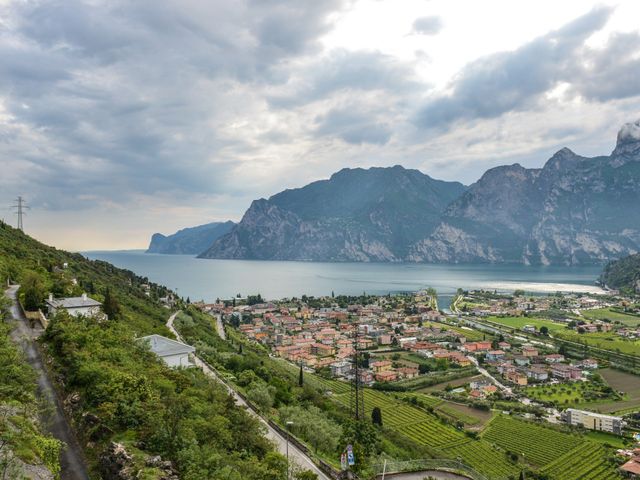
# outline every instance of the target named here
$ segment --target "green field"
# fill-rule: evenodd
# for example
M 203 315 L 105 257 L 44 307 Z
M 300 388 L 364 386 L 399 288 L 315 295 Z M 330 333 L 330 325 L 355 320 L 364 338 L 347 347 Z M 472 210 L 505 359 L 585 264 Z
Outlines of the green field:
M 585 318 L 593 320 L 604 320 L 617 321 L 629 326 L 640 326 L 640 316 L 622 313 L 608 308 L 601 309 L 587 310 L 580 311 Z
M 636 411 L 640 410 L 640 376 L 635 375 L 609 368 L 598 371 L 604 379 L 614 390 L 624 392 L 624 400 L 615 402 L 606 402 L 597 405 L 597 410 L 603 413 L 624 412 Z
M 561 480 L 613 480 L 622 478 L 618 472 L 616 465 L 607 461 L 608 451 L 599 443 L 588 441 L 579 447 L 566 453 L 540 470 L 542 474 L 548 474 L 551 478 Z
M 498 317 L 492 316 L 486 318 L 486 320 L 516 329 L 521 329 L 526 325 L 534 325 L 538 330 L 545 325 L 551 333 L 561 330 L 567 330 L 566 325 L 562 323 L 552 322 L 554 321 L 528 317 Z
M 595 347 L 634 356 L 640 356 L 640 340 L 625 340 L 613 332 L 587 333 L 581 334 L 573 330 L 564 329 L 566 330 L 552 332 L 558 338 L 584 344 Z
M 571 383 L 548 384 L 530 387 L 525 389 L 525 394 L 530 398 L 537 400 L 556 403 L 558 406 L 567 407 L 582 405 L 587 405 L 591 403 L 602 403 L 608 400 L 615 401 L 611 396 L 618 397 L 614 394 L 608 395 L 602 391 L 602 387 L 594 382 L 569 382 Z
M 552 462 L 564 454 L 580 445 L 584 441 L 582 437 L 565 433 L 560 431 L 504 416 L 498 416 L 489 425 L 483 433 L 483 438 L 488 441 L 506 450 L 525 455 L 527 463 L 539 468 Z
M 609 462 L 608 458 L 611 453 L 600 441 L 592 441 L 586 436 L 562 432 L 553 428 L 535 424 L 505 416 L 500 416 L 493 420 L 483 434 L 483 438 L 504 449 L 524 456 L 526 462 L 554 480 L 605 480 L 621 478 L 617 470 L 617 466 Z

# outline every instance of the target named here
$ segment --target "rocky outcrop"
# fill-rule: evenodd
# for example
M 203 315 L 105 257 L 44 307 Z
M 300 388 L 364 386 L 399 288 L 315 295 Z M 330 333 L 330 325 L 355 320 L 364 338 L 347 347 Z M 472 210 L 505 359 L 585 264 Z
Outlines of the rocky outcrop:
M 103 480 L 135 480 L 139 478 L 140 468 L 137 464 L 132 455 L 128 453 L 124 445 L 119 443 L 111 442 L 99 458 L 99 467 Z M 155 477 L 158 480 L 179 480 L 178 474 L 171 461 L 163 461 L 160 456 L 150 457 L 144 461 L 144 467 L 156 468 Z
M 198 255 L 209 247 L 215 240 L 229 232 L 235 224 L 230 221 L 225 222 L 215 222 L 200 226 L 182 229 L 175 233 L 168 236 L 158 233 L 153 234 L 151 241 L 146 253 L 175 254 L 179 254 Z

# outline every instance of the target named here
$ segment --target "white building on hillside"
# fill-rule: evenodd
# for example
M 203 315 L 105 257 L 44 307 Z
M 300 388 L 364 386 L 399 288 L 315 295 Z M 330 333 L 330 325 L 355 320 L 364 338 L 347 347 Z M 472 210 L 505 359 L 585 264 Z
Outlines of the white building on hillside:
M 46 301 L 48 308 L 48 313 L 50 317 L 55 316 L 58 311 L 65 310 L 71 315 L 75 317 L 82 316 L 95 316 L 101 313 L 101 303 L 87 296 L 84 292 L 81 297 L 72 297 L 56 299 L 50 294 L 48 299 Z
M 187 367 L 193 365 L 189 355 L 195 353 L 195 348 L 189 345 L 155 334 L 143 337 L 139 340 L 147 342 L 152 352 L 162 359 L 167 365 L 173 368 L 180 367 Z

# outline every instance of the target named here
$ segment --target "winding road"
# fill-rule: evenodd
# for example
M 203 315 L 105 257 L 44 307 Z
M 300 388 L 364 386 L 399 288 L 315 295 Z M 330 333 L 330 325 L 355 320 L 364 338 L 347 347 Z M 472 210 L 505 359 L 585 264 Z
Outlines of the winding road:
M 12 340 L 21 347 L 28 362 L 37 374 L 38 394 L 46 400 L 48 404 L 55 408 L 44 409 L 42 420 L 45 430 L 67 446 L 61 451 L 61 480 L 89 480 L 82 450 L 78 443 L 62 408 L 62 403 L 56 393 L 52 383 L 43 364 L 40 352 L 35 344 L 36 340 L 43 330 L 37 327 L 32 329 L 18 304 L 17 297 L 18 286 L 12 286 L 5 293 L 12 301 L 11 314 L 16 323 L 11 335 Z
M 286 455 L 287 451 L 287 441 L 285 437 L 268 424 L 266 420 L 256 413 L 238 393 L 234 390 L 232 386 L 226 382 L 205 362 L 196 355 L 195 360 L 196 366 L 202 369 L 205 374 L 217 380 L 225 386 L 234 399 L 236 404 L 242 407 L 245 407 L 248 412 L 259 420 L 267 429 L 267 436 L 275 445 L 277 449 L 281 454 Z M 319 480 L 331 480 L 329 476 L 322 472 L 307 455 L 293 444 L 289 441 L 288 448 L 288 452 L 291 463 L 312 471 L 317 475 Z M 166 324 L 169 329 L 176 337 L 179 341 L 185 342 L 175 328 L 173 324 L 178 311 L 171 315 Z M 224 330 L 220 316 L 218 318 L 218 329 Z

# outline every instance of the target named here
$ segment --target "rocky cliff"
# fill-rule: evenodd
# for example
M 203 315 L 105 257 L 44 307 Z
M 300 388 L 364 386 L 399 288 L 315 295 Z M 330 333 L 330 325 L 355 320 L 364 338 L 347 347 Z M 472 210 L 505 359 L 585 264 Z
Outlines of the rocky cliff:
M 235 224 L 230 221 L 225 222 L 215 222 L 200 226 L 183 229 L 171 235 L 167 236 L 156 232 L 152 237 L 151 241 L 146 253 L 177 254 L 186 254 L 195 255 L 199 254 L 209 247 L 217 239 L 231 230 Z
M 206 258 L 238 258 L 276 260 L 361 261 L 399 261 L 404 259 L 413 243 L 429 234 L 438 221 L 444 208 L 465 190 L 461 183 L 435 180 L 419 171 L 396 166 L 390 168 L 344 169 L 325 180 L 315 182 L 302 188 L 284 191 L 268 199 L 255 200 L 238 225 L 228 234 L 217 240 L 201 257 Z
M 408 259 L 412 261 L 441 262 L 504 262 L 534 264 L 578 264 L 599 263 L 640 251 L 640 121 L 626 125 L 619 131 L 616 148 L 611 155 L 592 158 L 582 157 L 565 148 L 556 153 L 541 169 L 526 169 L 518 165 L 491 169 L 447 208 L 434 232 L 412 246 Z

